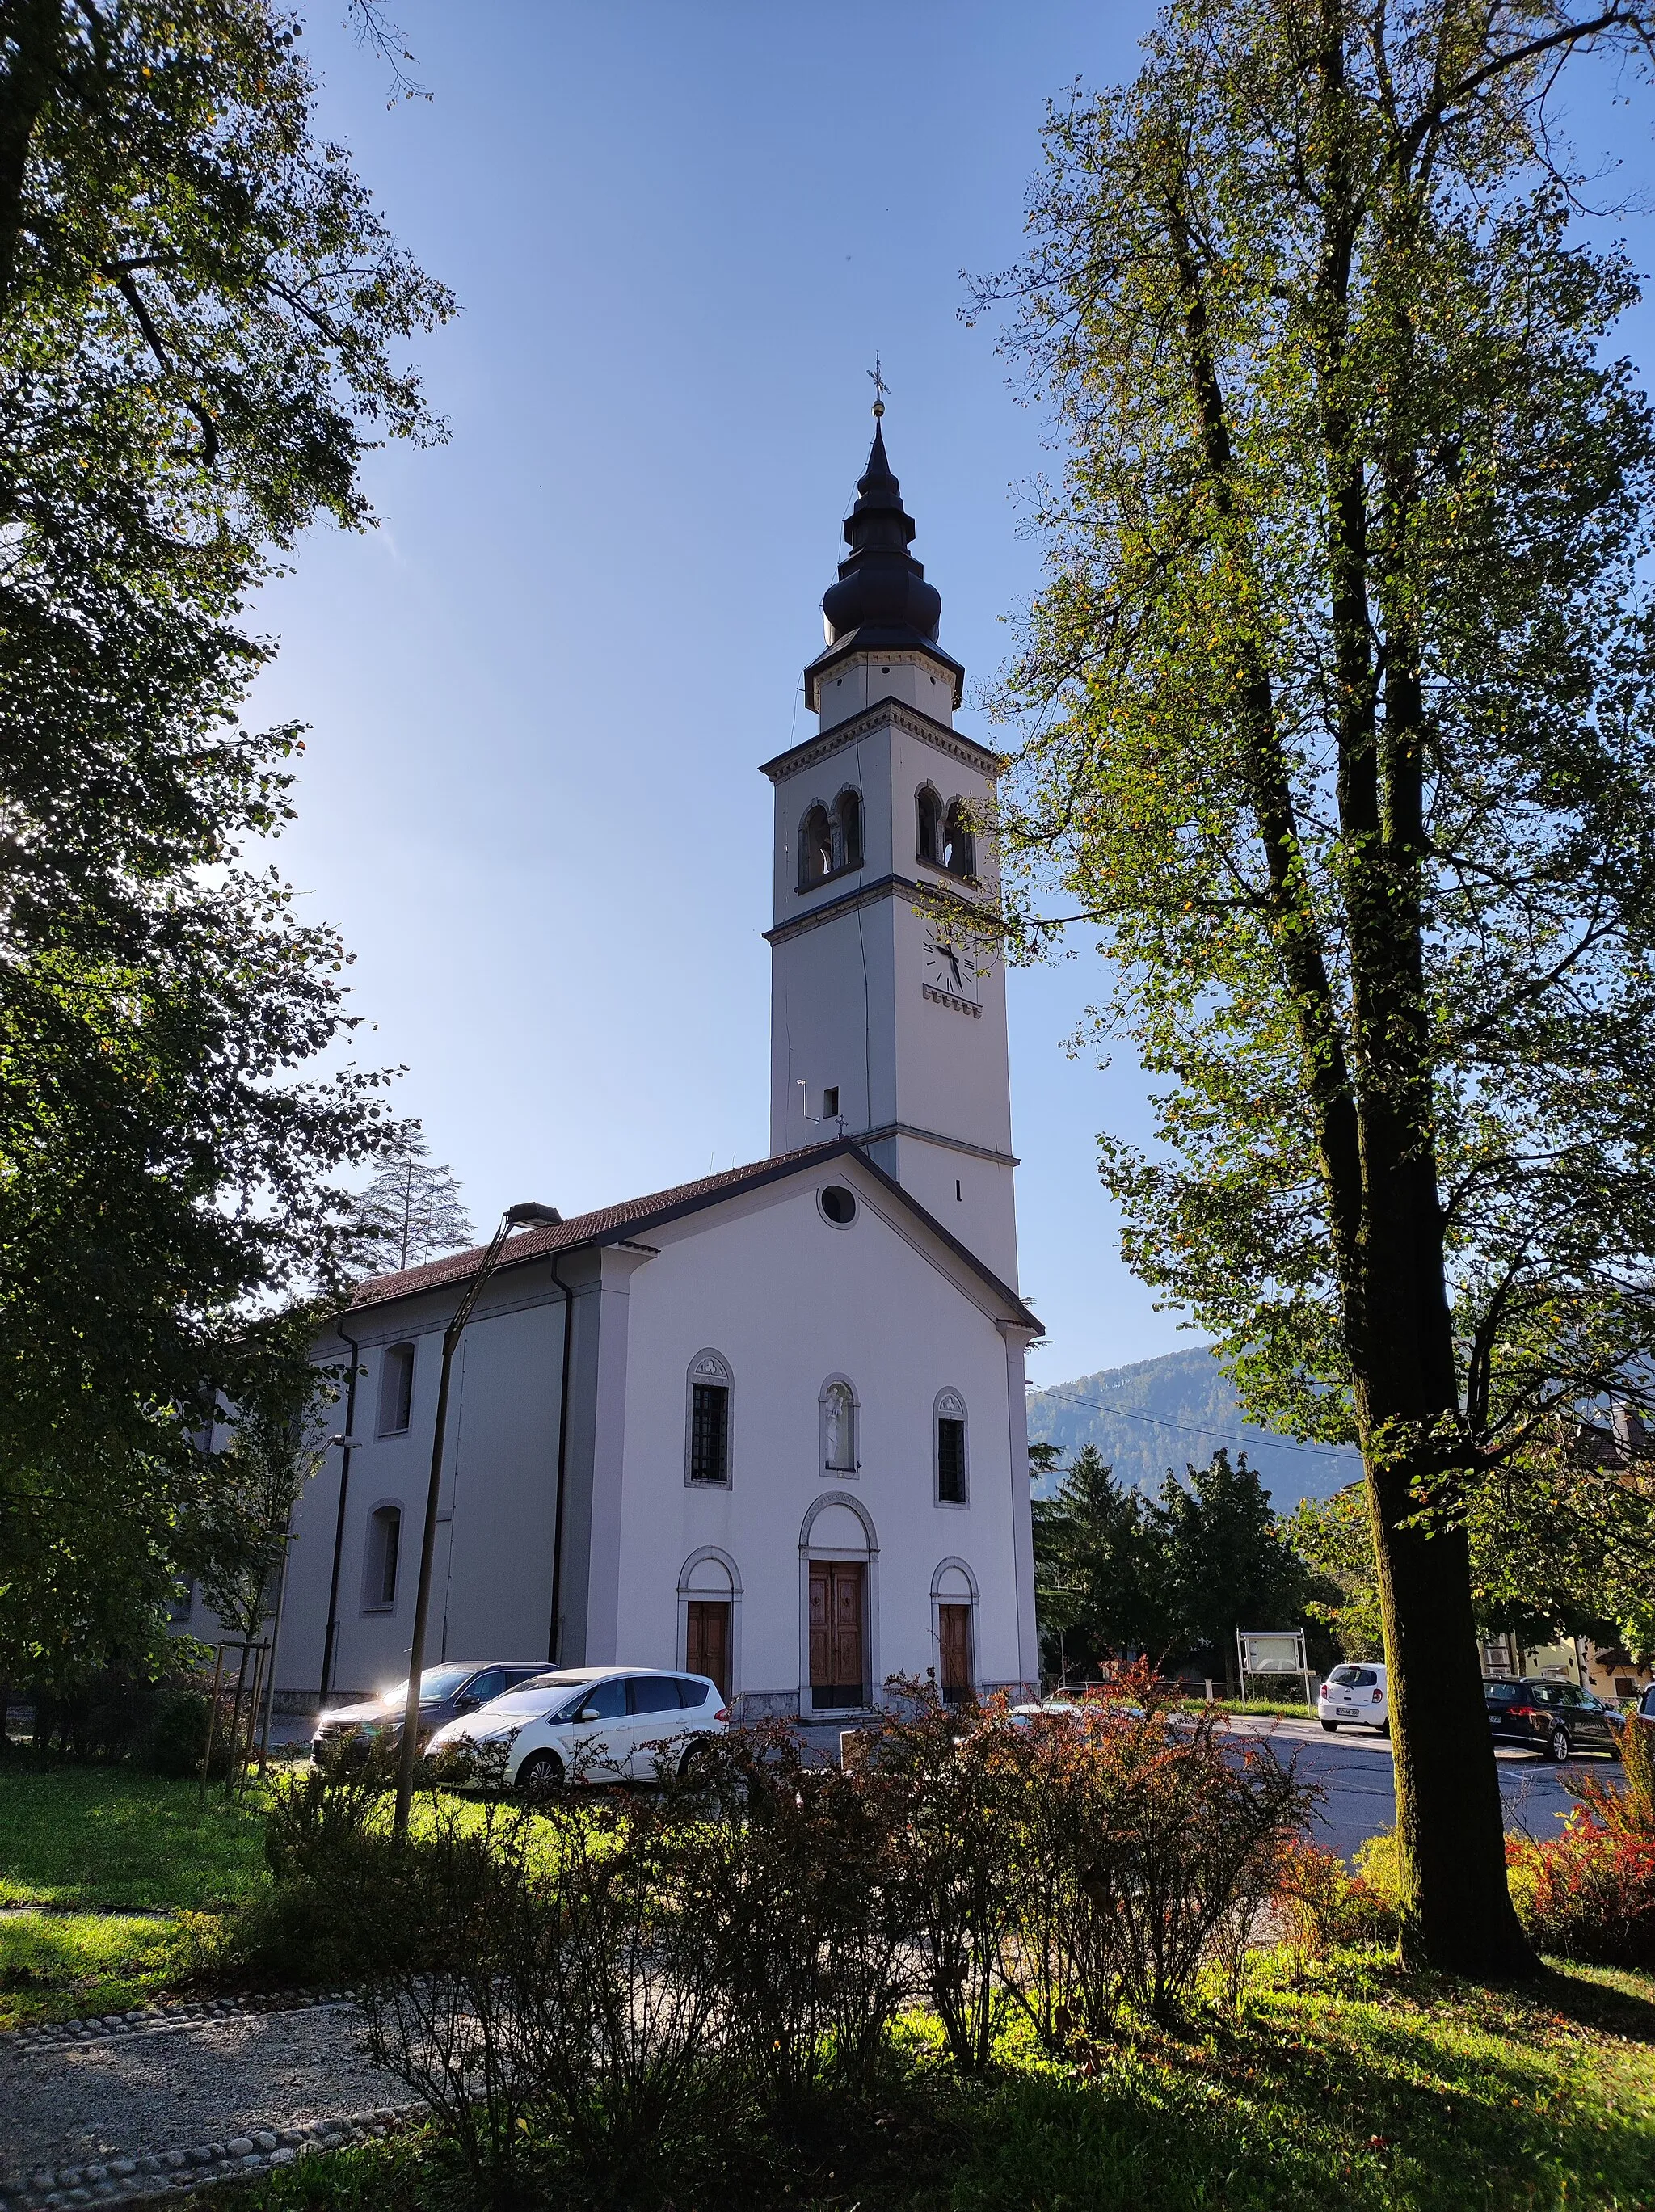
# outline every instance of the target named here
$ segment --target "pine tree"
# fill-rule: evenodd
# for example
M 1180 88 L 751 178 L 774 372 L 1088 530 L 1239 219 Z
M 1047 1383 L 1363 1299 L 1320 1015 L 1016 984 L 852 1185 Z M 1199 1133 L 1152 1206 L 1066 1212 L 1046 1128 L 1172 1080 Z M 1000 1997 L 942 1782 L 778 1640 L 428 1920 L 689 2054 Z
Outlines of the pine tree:
M 359 1250 L 365 1273 L 388 1274 L 463 1247 L 474 1241 L 476 1231 L 460 1198 L 460 1188 L 448 1164 L 431 1164 L 428 1148 L 414 1121 L 393 1152 L 385 1158 L 358 1205 L 358 1218 L 362 1232 Z

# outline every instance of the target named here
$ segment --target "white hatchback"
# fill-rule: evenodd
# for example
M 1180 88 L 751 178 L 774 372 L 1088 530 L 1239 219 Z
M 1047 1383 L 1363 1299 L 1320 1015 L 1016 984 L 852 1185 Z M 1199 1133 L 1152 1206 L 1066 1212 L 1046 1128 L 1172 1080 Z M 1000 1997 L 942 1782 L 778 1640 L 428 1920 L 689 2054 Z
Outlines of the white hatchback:
M 718 1687 L 707 1677 L 655 1669 L 602 1668 L 548 1671 L 440 1729 L 429 1741 L 427 1761 L 532 1794 L 555 1790 L 568 1782 L 602 1784 L 659 1778 L 664 1771 L 684 1771 L 700 1740 L 724 1732 L 730 1718 Z
M 1337 1666 L 1320 1686 L 1317 1710 L 1323 1730 L 1333 1733 L 1342 1723 L 1370 1726 L 1389 1734 L 1387 1668 L 1381 1662 L 1352 1663 Z

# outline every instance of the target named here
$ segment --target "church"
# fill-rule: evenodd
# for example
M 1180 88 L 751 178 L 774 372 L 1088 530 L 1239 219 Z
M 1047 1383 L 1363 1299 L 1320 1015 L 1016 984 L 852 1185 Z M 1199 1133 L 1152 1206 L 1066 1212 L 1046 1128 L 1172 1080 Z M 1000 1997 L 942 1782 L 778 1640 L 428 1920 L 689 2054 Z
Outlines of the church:
M 948 1696 L 1033 1687 L 1038 1676 L 1023 1365 L 1040 1323 L 1018 1295 L 1004 971 L 960 921 L 996 890 L 991 824 L 998 755 L 955 726 L 964 671 L 940 646 L 941 597 L 908 549 L 914 534 L 877 421 L 837 576 L 822 599 L 827 646 L 803 673 L 816 731 L 762 764 L 774 792 L 770 1153 L 764 1160 L 511 1237 L 454 1356 L 426 1658 L 680 1667 L 712 1675 L 737 1717 L 852 1717 L 895 1674 L 934 1674 Z M 471 1251 L 367 1281 L 316 1358 L 353 1370 L 341 1438 L 296 1510 L 274 1664 L 282 1705 L 333 1702 L 388 1685 L 407 1672 L 444 1332 L 476 1269 Z

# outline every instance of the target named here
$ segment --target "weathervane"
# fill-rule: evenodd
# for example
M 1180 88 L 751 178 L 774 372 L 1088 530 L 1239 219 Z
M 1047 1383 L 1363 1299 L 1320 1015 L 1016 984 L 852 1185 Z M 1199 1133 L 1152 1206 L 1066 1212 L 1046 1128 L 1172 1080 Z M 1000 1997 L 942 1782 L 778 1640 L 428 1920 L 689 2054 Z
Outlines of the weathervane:
M 866 373 L 874 385 L 876 392 L 876 398 L 871 411 L 876 419 L 882 417 L 885 410 L 884 397 L 890 388 L 882 377 L 880 357 L 876 351 L 875 369 Z

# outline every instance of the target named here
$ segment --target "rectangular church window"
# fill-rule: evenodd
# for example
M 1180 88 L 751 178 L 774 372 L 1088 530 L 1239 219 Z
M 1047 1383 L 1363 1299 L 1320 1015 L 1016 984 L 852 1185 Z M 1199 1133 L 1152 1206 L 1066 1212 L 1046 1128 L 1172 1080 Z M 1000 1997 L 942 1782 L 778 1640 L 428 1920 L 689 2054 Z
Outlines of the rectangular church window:
M 965 1502 L 965 1421 L 961 1419 L 943 1416 L 937 1420 L 937 1470 L 939 1498 L 945 1502 Z
M 690 1480 L 694 1483 L 724 1484 L 728 1480 L 729 1389 L 725 1385 L 697 1383 L 692 1386 L 690 1457 Z
M 838 1117 L 840 1111 L 840 1091 L 838 1086 L 829 1086 L 823 1091 L 823 1120 L 831 1120 Z

